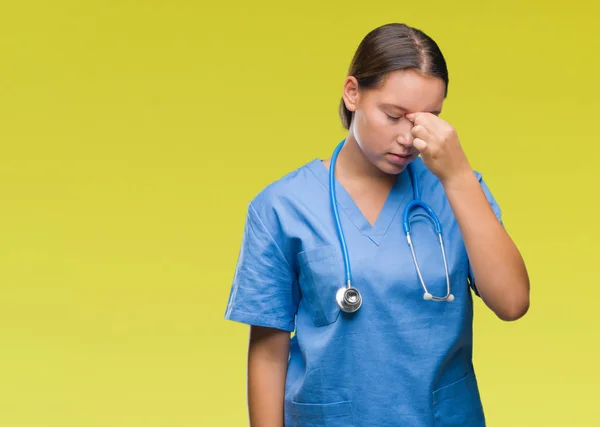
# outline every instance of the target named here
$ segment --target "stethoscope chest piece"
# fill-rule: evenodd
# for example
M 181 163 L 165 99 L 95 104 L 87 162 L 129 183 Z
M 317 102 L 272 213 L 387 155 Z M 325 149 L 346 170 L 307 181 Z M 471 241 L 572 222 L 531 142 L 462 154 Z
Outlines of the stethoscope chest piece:
M 341 310 L 347 313 L 352 313 L 357 311 L 361 307 L 362 303 L 362 297 L 360 293 L 356 288 L 343 286 L 345 287 L 339 288 L 336 294 L 336 301 L 338 305 Z
M 417 174 L 413 167 L 408 166 L 413 188 L 413 199 L 405 208 L 403 214 L 403 226 L 419 280 L 424 290 L 423 298 L 427 301 L 445 301 L 452 302 L 455 296 L 451 294 L 451 287 L 450 278 L 443 240 L 441 223 L 432 208 L 420 199 L 420 195 Z M 429 292 L 422 276 L 410 234 L 410 212 L 415 208 L 420 208 L 426 211 L 426 217 L 433 222 L 439 241 L 445 268 L 447 292 L 445 297 L 434 296 Z M 330 202 L 335 222 L 335 226 L 340 243 L 344 260 L 346 286 L 340 287 L 336 293 L 336 303 L 343 312 L 353 313 L 359 310 L 362 304 L 362 297 L 359 291 L 351 285 L 352 277 L 347 246 L 345 239 L 337 206 L 335 178 L 335 166 L 338 154 L 345 143 L 345 139 L 337 146 L 332 155 L 329 170 L 329 186 Z

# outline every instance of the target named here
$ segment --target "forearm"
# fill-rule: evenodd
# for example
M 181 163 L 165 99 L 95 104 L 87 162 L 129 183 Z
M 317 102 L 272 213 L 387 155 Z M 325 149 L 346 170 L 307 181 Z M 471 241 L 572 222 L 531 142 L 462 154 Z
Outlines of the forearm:
M 286 337 L 269 336 L 251 341 L 248 357 L 248 406 L 250 423 L 250 427 L 284 427 L 284 396 L 287 367 L 287 354 L 284 350 Z M 272 343 L 279 340 L 279 343 Z
M 485 304 L 502 320 L 515 320 L 523 316 L 529 308 L 529 278 L 524 262 L 517 248 L 508 234 L 496 217 L 475 175 L 471 171 L 444 183 L 445 191 L 456 218 L 464 240 L 478 292 Z

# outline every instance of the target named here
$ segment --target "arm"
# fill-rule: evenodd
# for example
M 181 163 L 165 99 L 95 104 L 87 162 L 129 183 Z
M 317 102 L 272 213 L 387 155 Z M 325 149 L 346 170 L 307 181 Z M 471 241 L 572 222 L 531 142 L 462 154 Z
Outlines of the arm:
M 442 182 L 448 198 L 463 236 L 478 292 L 485 304 L 502 320 L 511 321 L 521 318 L 528 311 L 530 286 L 528 275 L 524 262 L 517 248 L 492 210 L 475 174 L 470 172 L 454 176 Z
M 250 427 L 283 427 L 284 423 L 284 394 L 289 352 L 290 333 L 285 331 L 271 328 L 252 326 L 250 332 L 248 358 L 248 406 L 250 423 Z
M 251 427 L 283 427 L 284 392 L 289 355 L 290 335 L 295 329 L 295 318 L 300 298 L 300 291 L 294 269 L 288 260 L 294 257 L 293 252 L 284 252 L 281 248 L 287 248 L 287 237 L 275 219 L 273 205 L 261 199 L 249 204 L 241 247 L 225 314 L 226 319 L 250 325 L 250 331 L 247 364 L 247 401 Z
M 484 302 L 500 319 L 508 321 L 516 320 L 524 315 L 529 309 L 529 297 L 530 287 L 528 275 L 522 258 L 506 231 L 495 215 L 462 149 L 455 129 L 447 122 L 429 113 L 412 113 L 405 116 L 414 124 L 411 132 L 414 137 L 413 144 L 421 153 L 424 162 L 439 179 L 443 186 L 463 236 L 478 292 Z

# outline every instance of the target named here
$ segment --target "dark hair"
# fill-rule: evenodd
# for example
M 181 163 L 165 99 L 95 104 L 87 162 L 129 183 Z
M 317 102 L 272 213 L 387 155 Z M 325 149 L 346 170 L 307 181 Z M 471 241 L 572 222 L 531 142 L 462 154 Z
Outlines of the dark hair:
M 361 89 L 376 88 L 381 84 L 388 73 L 398 70 L 414 69 L 424 74 L 440 78 L 445 82 L 446 88 L 445 97 L 447 93 L 449 80 L 445 59 L 435 41 L 420 30 L 400 23 L 392 23 L 378 27 L 367 34 L 358 46 L 350 65 L 348 75 L 356 78 Z M 349 129 L 352 118 L 352 112 L 347 109 L 342 97 L 339 108 L 339 112 L 344 128 Z

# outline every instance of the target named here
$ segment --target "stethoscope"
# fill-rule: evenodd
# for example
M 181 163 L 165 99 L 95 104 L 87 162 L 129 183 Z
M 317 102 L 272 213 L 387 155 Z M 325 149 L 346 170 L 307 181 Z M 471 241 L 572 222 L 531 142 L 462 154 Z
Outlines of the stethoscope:
M 455 298 L 451 293 L 450 281 L 447 260 L 443 241 L 441 224 L 435 212 L 424 202 L 420 200 L 420 194 L 418 186 L 418 179 L 413 166 L 409 164 L 408 168 L 411 178 L 413 189 L 413 200 L 408 203 L 403 212 L 403 227 L 412 255 L 415 267 L 424 292 L 423 298 L 427 300 L 452 302 Z M 447 293 L 444 297 L 433 296 L 428 290 L 423 279 L 410 235 L 410 212 L 417 208 L 423 208 L 427 214 L 418 214 L 414 216 L 424 216 L 432 222 L 438 235 L 444 263 L 446 277 Z M 346 286 L 340 287 L 336 293 L 336 301 L 341 310 L 347 313 L 354 313 L 362 306 L 362 297 L 360 293 L 352 284 L 352 276 L 348 251 L 337 207 L 335 179 L 335 164 L 339 153 L 345 142 L 344 139 L 336 148 L 331 157 L 329 173 L 329 189 L 331 206 L 335 220 L 337 232 L 342 251 L 345 269 Z

